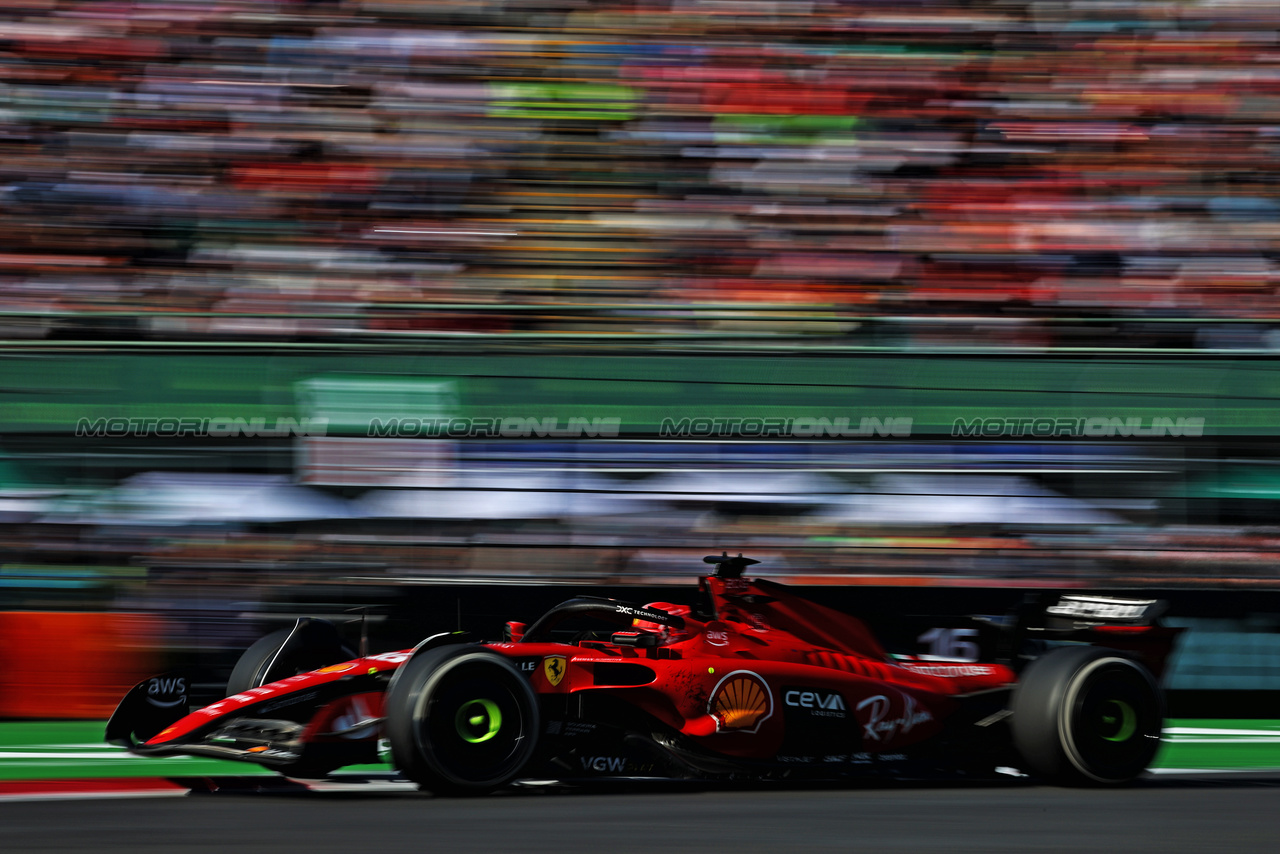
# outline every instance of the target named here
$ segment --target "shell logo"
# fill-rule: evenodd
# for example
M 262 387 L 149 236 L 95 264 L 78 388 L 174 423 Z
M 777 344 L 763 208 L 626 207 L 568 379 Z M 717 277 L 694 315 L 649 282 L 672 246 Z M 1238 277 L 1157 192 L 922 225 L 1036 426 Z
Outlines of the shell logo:
M 712 692 L 707 712 L 716 719 L 718 732 L 756 732 L 761 724 L 772 715 L 772 697 L 768 686 L 762 677 L 752 671 L 736 671 L 725 676 Z
M 340 664 L 332 665 L 320 668 L 315 672 L 324 674 L 331 673 L 344 672 L 353 669 L 357 666 L 357 662 L 348 662 Z

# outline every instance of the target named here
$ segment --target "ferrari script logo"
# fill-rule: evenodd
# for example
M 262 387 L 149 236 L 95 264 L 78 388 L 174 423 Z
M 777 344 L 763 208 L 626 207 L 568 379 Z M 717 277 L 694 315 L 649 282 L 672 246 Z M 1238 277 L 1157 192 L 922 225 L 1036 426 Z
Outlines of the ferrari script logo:
M 566 660 L 565 656 L 555 655 L 544 659 L 543 668 L 544 674 L 551 686 L 558 686 L 562 680 L 566 671 Z

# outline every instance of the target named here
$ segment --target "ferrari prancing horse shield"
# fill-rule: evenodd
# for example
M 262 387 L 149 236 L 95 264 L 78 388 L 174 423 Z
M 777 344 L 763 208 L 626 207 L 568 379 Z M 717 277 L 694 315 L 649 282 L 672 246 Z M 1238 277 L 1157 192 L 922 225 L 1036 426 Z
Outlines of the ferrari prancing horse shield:
M 544 660 L 544 674 L 550 685 L 554 687 L 560 684 L 566 671 L 566 657 L 561 655 L 548 656 Z

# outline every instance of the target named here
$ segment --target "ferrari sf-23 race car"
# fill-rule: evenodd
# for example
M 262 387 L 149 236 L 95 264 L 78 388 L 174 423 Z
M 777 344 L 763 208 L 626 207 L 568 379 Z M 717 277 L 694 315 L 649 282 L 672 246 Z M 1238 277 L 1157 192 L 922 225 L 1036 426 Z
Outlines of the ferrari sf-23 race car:
M 346 647 L 335 625 L 308 617 L 253 644 L 234 666 L 224 699 L 191 711 L 189 676 L 178 671 L 143 681 L 125 696 L 107 726 L 106 740 L 146 756 L 195 755 L 248 761 L 292 777 L 315 778 L 347 765 L 386 761 L 424 789 L 440 795 L 480 795 L 519 780 L 581 780 L 598 777 L 697 780 L 825 780 L 862 776 L 993 775 L 997 768 L 1065 785 L 1117 785 L 1143 774 L 1160 745 L 1164 705 L 1158 677 L 1178 630 L 1159 625 L 1160 601 L 1073 595 L 997 617 L 970 617 L 996 629 L 994 649 L 984 660 L 887 653 L 863 621 L 800 596 L 779 583 L 741 576 L 752 559 L 723 555 L 706 558 L 717 570 L 699 580 L 700 603 L 694 607 L 658 602 L 641 607 L 602 597 L 564 601 L 531 624 L 508 622 L 502 641 L 481 642 L 457 631 L 430 636 L 411 650 L 361 655 Z

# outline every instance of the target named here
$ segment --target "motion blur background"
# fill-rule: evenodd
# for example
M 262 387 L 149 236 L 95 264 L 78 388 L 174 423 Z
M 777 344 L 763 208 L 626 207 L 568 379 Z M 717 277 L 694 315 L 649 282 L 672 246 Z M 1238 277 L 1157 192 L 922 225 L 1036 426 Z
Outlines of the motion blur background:
M 0 647 L 0 718 L 102 717 L 136 678 L 192 658 L 226 669 L 238 651 L 283 619 L 368 605 L 376 643 L 411 643 L 431 616 L 493 633 L 504 617 L 483 584 L 518 584 L 517 606 L 547 605 L 581 585 L 655 587 L 689 580 L 703 554 L 729 548 L 761 559 L 763 573 L 891 611 L 923 600 L 940 609 L 1003 608 L 1023 590 L 1080 588 L 1168 593 L 1184 634 L 1170 687 L 1242 700 L 1280 690 L 1279 362 L 1280 9 L 1270 0 L 894 0 L 177 0 L 98 2 L 0 0 Z

